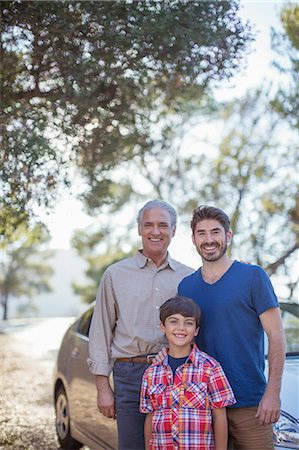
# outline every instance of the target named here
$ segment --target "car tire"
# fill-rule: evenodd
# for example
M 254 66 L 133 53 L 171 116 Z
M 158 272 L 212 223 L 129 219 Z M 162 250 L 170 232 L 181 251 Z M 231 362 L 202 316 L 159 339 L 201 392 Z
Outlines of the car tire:
M 70 418 L 69 413 L 68 402 L 65 390 L 63 386 L 64 385 L 60 385 L 56 392 L 55 401 L 55 425 L 57 437 L 62 449 L 71 450 L 75 450 L 80 449 L 83 445 L 78 441 L 74 439 L 71 435 Z

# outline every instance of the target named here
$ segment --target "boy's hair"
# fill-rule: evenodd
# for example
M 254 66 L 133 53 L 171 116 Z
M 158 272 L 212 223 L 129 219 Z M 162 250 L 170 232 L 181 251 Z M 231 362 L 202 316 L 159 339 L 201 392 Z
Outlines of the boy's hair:
M 200 206 L 194 210 L 193 215 L 191 222 L 191 227 L 193 234 L 197 223 L 203 220 L 207 219 L 211 219 L 216 220 L 222 225 L 227 233 L 230 229 L 230 222 L 229 218 L 225 212 L 218 208 L 210 206 L 202 205 Z
M 199 307 L 195 301 L 190 298 L 185 297 L 177 295 L 177 296 L 171 298 L 166 301 L 160 308 L 160 322 L 164 325 L 167 318 L 168 317 L 175 314 L 180 314 L 185 317 L 191 317 L 195 318 L 196 322 L 196 327 L 199 327 L 200 323 L 201 315 L 201 311 Z

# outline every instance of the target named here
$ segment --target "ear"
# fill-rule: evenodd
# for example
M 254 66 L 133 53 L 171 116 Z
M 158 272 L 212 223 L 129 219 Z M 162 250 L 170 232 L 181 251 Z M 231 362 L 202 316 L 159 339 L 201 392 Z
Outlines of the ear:
M 228 246 L 230 244 L 232 240 L 233 234 L 232 230 L 229 230 L 227 233 L 227 242 Z
M 162 332 L 165 336 L 165 327 L 161 321 L 160 326 L 161 333 Z
M 141 227 L 139 223 L 138 228 L 138 235 L 141 236 Z
M 172 236 L 173 238 L 176 232 L 176 228 L 175 226 L 172 230 Z
M 198 326 L 194 333 L 194 336 L 197 336 L 199 332 L 199 328 L 200 329 Z
M 192 237 L 191 235 L 193 245 L 196 245 L 195 240 L 194 233 L 192 233 Z

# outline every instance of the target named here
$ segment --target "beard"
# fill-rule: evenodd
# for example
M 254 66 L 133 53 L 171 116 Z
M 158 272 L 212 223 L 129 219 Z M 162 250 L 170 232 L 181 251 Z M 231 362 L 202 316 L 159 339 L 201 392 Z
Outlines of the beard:
M 203 260 L 210 262 L 218 261 L 226 252 L 227 250 L 227 246 L 228 244 L 226 239 L 222 245 L 218 243 L 216 244 L 217 248 L 216 249 L 213 253 L 209 254 L 210 253 L 207 254 L 202 246 L 198 249 L 198 253 L 199 253 Z

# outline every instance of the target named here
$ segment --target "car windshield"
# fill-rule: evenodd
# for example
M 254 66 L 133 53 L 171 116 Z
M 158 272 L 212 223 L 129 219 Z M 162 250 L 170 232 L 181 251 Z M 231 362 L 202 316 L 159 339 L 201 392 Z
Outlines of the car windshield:
M 287 356 L 299 355 L 299 304 L 295 303 L 280 302 L 281 312 L 286 339 L 286 350 Z M 268 352 L 268 343 L 266 338 L 265 343 L 266 355 Z
M 286 337 L 287 347 L 287 354 L 299 354 L 299 304 L 289 303 L 291 304 L 283 303 L 281 306 L 281 311 L 284 328 Z

